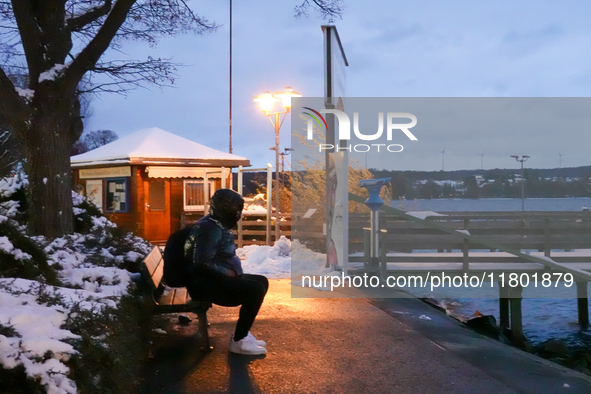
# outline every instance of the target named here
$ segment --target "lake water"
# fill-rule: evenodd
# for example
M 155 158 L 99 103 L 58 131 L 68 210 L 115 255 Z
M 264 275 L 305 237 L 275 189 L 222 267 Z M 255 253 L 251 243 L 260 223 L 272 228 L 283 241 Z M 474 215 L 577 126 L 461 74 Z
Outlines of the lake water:
M 564 340 L 572 348 L 579 349 L 583 348 L 591 349 L 591 329 L 582 330 L 578 324 L 577 303 L 573 286 L 573 299 L 557 298 L 524 298 L 522 302 L 524 334 L 533 344 L 538 344 L 552 338 Z M 521 211 L 521 199 L 494 198 L 492 199 L 425 199 L 392 201 L 391 206 L 406 210 L 419 211 L 426 210 L 438 212 L 469 211 Z M 499 320 L 499 310 L 498 299 L 457 298 L 441 300 L 449 310 L 467 317 L 474 315 L 477 311 L 485 315 L 492 314 Z M 591 198 L 534 198 L 525 200 L 525 211 L 579 211 L 591 207 Z

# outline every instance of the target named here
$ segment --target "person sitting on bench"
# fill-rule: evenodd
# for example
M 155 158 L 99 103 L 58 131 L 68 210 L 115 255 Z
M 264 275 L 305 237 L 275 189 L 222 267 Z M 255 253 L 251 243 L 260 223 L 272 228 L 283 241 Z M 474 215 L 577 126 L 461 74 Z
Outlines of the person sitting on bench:
M 234 333 L 230 339 L 229 351 L 233 353 L 252 355 L 266 354 L 266 343 L 255 338 L 250 332 L 268 289 L 269 283 L 266 277 L 258 275 L 243 274 L 241 263 L 235 252 L 234 236 L 230 230 L 236 226 L 241 217 L 244 204 L 242 196 L 230 189 L 218 189 L 211 198 L 209 214 L 200 219 L 192 228 L 185 242 L 185 256 L 192 256 L 192 263 L 189 269 L 190 280 L 187 289 L 192 299 L 208 301 L 221 306 L 232 307 L 241 305 L 239 316 Z

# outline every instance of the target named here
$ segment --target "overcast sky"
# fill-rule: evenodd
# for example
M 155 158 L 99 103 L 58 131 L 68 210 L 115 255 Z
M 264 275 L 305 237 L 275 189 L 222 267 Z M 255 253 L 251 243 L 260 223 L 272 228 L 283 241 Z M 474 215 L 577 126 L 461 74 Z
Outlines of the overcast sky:
M 588 97 L 591 85 L 591 52 L 588 47 L 591 36 L 591 3 L 587 1 L 451 1 L 362 1 L 348 0 L 342 20 L 335 21 L 349 62 L 347 73 L 347 97 Z M 228 110 L 229 18 L 228 1 L 204 0 L 192 4 L 198 13 L 222 25 L 216 32 L 201 36 L 185 35 L 163 39 L 156 48 L 133 42 L 124 47 L 124 54 L 108 54 L 113 58 L 169 57 L 186 65 L 178 70 L 179 77 L 172 88 L 133 91 L 126 96 L 102 95 L 92 102 L 93 113 L 86 130 L 111 129 L 121 137 L 142 128 L 158 127 L 219 150 L 228 152 Z M 323 96 L 323 47 L 321 26 L 325 22 L 312 13 L 308 19 L 293 18 L 293 7 L 298 1 L 257 0 L 248 2 L 234 1 L 233 18 L 233 153 L 249 158 L 255 167 L 274 161 L 274 135 L 272 127 L 252 98 L 265 90 L 277 91 L 288 85 L 307 97 Z M 590 165 L 591 133 L 582 126 L 576 128 L 560 127 L 552 132 L 529 127 L 520 130 L 501 128 L 492 133 L 484 127 L 469 136 L 449 130 L 417 137 L 414 154 L 385 164 L 369 157 L 368 166 L 396 169 L 441 170 L 441 152 L 445 146 L 445 170 L 480 168 L 482 151 L 484 168 L 510 168 L 518 165 L 509 154 L 531 155 L 528 166 L 539 168 L 557 167 L 562 153 L 562 167 Z M 281 131 L 281 149 L 290 145 L 289 116 Z

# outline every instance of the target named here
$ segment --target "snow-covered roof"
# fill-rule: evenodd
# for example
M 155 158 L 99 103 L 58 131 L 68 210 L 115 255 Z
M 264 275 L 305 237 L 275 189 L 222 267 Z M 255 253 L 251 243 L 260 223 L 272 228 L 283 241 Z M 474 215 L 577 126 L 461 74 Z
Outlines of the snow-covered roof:
M 171 164 L 201 166 L 225 166 L 229 167 L 241 165 L 250 167 L 250 162 L 247 158 L 224 152 L 208 147 L 158 128 L 149 128 L 140 130 L 91 151 L 70 158 L 72 167 L 77 167 L 116 164 L 134 164 L 167 165 Z

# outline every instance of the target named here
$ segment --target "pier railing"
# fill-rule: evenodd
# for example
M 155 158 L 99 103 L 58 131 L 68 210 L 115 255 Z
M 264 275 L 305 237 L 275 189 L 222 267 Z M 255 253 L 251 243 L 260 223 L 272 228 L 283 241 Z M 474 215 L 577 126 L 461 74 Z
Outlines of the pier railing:
M 470 251 L 543 251 L 545 256 L 564 262 L 587 262 L 590 258 L 572 256 L 564 257 L 552 252 L 557 250 L 568 251 L 576 249 L 591 249 L 591 212 L 440 212 L 441 216 L 427 216 L 424 220 L 407 214 L 394 208 L 384 207 L 380 217 L 381 241 L 384 252 L 394 252 L 407 253 L 422 251 L 448 252 L 437 257 L 449 262 L 464 262 L 463 256 L 457 257 L 457 252 L 466 253 Z M 369 222 L 369 213 L 349 213 L 349 253 L 364 252 Z M 323 221 L 309 219 L 305 222 L 301 221 L 292 230 L 295 238 L 321 251 L 324 246 Z M 394 262 L 398 259 L 393 255 L 388 257 L 388 262 Z M 352 256 L 350 261 L 364 261 L 359 257 Z M 521 259 L 513 258 L 512 261 L 532 261 Z

